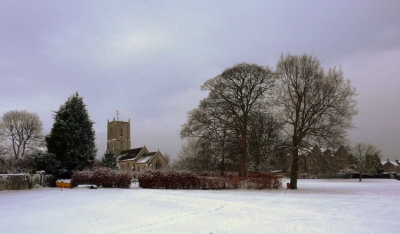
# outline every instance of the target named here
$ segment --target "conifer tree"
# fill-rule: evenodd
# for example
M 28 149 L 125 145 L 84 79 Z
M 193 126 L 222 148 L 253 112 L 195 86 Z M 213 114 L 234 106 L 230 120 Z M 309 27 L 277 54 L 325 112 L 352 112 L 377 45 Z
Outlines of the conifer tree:
M 103 155 L 102 160 L 102 166 L 107 167 L 113 169 L 117 169 L 117 161 L 115 156 L 113 152 L 107 150 L 105 154 Z
M 95 144 L 95 132 L 93 128 L 93 122 L 91 121 L 84 103 L 82 97 L 81 98 L 77 92 L 69 98 L 62 106 L 61 104 L 59 111 L 56 111 L 54 117 L 55 122 L 54 123 L 50 133 L 46 138 L 48 152 L 55 154 L 57 158 L 61 163 L 61 168 L 68 171 L 79 170 L 92 166 L 96 155 L 97 150 Z

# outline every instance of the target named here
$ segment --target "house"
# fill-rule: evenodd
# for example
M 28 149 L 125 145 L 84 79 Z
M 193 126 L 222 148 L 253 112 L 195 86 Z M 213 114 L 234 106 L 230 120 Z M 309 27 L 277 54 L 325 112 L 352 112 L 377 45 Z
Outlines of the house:
M 400 162 L 398 160 L 392 161 L 391 162 L 388 158 L 386 162 L 384 160 L 382 163 L 384 171 L 385 172 L 391 172 L 400 173 Z
M 344 146 L 341 146 L 333 155 L 332 167 L 334 172 L 354 172 L 354 161 L 355 161 L 353 157 Z
M 159 150 L 154 152 L 150 152 L 145 146 L 139 148 L 135 148 L 131 149 L 130 130 L 130 120 L 126 121 L 115 120 L 115 118 L 111 121 L 108 120 L 107 139 L 107 150 L 114 153 L 117 158 L 117 165 L 120 170 L 127 171 L 139 171 L 147 169 L 159 170 L 168 168 L 168 163 L 166 159 Z
M 314 175 L 329 174 L 333 173 L 334 174 L 342 172 L 353 172 L 352 164 L 354 160 L 349 152 L 342 146 L 337 149 L 334 153 L 329 149 L 320 148 L 317 144 L 310 150 L 303 150 L 299 152 L 300 156 L 299 167 L 299 172 Z

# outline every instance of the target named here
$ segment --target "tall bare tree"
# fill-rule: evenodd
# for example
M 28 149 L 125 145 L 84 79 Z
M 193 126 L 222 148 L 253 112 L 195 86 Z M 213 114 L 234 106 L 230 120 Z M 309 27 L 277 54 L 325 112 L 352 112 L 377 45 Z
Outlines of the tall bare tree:
M 1 133 L 6 140 L 10 143 L 11 147 L 11 152 L 15 159 L 23 158 L 27 151 L 38 145 L 41 140 L 43 140 L 42 131 L 42 123 L 39 117 L 36 113 L 31 113 L 25 110 L 13 110 L 3 114 L 0 124 Z
M 223 73 L 216 77 L 207 81 L 202 87 L 203 90 L 210 91 L 209 97 L 221 101 L 220 105 L 229 107 L 226 114 L 233 117 L 236 129 L 240 137 L 240 176 L 247 176 L 247 168 L 246 164 L 248 151 L 248 144 L 247 140 L 248 136 L 248 125 L 250 113 L 259 105 L 264 102 L 269 93 L 275 85 L 275 77 L 272 72 L 268 67 L 264 67 L 253 64 L 242 63 L 236 65 L 231 68 L 226 69 Z
M 355 97 L 356 93 L 349 80 L 345 80 L 341 69 L 331 68 L 325 73 L 318 59 L 309 55 L 295 56 L 289 54 L 285 56 L 282 55 L 277 65 L 277 74 L 280 84 L 277 101 L 282 110 L 283 118 L 286 122 L 286 126 L 285 131 L 291 139 L 292 143 L 291 189 L 297 189 L 297 183 L 299 159 L 299 148 L 312 145 L 315 142 L 325 141 L 327 145 L 336 145 L 346 137 L 346 130 L 352 127 L 352 117 L 357 114 Z
M 380 162 L 379 158 L 380 150 L 378 150 L 376 146 L 372 144 L 362 143 L 359 143 L 355 144 L 352 150 L 352 154 L 355 160 L 356 165 L 360 176 L 359 179 L 360 183 L 362 180 L 362 173 L 371 172 L 372 172 L 374 169 L 376 173 L 376 168 L 379 167 Z

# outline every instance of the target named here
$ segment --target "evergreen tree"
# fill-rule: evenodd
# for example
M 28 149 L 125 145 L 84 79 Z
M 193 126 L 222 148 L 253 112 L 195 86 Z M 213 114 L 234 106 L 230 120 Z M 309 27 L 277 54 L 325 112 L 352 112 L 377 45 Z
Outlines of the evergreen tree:
M 117 160 L 113 152 L 109 151 L 106 151 L 102 158 L 102 166 L 107 167 L 113 169 L 117 169 Z
M 68 171 L 81 170 L 92 165 L 96 155 L 97 150 L 95 144 L 95 132 L 93 128 L 93 122 L 91 121 L 87 112 L 86 106 L 83 101 L 82 96 L 81 98 L 77 92 L 69 98 L 62 106 L 61 104 L 59 111 L 55 112 L 54 119 L 55 121 L 50 133 L 46 138 L 48 152 L 55 154 L 61 164 L 61 168 Z

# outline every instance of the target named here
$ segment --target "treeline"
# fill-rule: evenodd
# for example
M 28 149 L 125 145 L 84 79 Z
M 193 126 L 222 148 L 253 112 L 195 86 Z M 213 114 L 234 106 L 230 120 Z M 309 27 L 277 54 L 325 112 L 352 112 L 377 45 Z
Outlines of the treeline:
M 225 70 L 219 75 L 205 82 L 201 89 L 208 92 L 208 96 L 201 101 L 198 107 L 189 112 L 187 122 L 182 126 L 181 137 L 187 140 L 175 164 L 176 168 L 195 170 L 203 170 L 208 168 L 214 170 L 220 170 L 221 174 L 228 170 L 234 170 L 239 172 L 241 176 L 246 177 L 249 170 L 258 171 L 267 160 L 278 161 L 290 154 L 291 188 L 296 189 L 297 185 L 298 169 L 301 152 L 311 148 L 316 145 L 327 147 L 336 147 L 346 141 L 346 131 L 353 127 L 352 118 L 357 113 L 355 97 L 356 93 L 349 80 L 344 78 L 342 70 L 334 67 L 324 71 L 317 58 L 306 54 L 298 56 L 289 54 L 281 56 L 275 69 L 254 64 L 241 63 Z
M 116 169 L 116 156 L 109 152 L 105 153 L 101 162 L 96 163 L 95 158 L 97 151 L 95 143 L 95 133 L 93 125 L 82 97 L 76 92 L 66 102 L 60 106 L 59 110 L 54 112 L 54 121 L 53 126 L 49 134 L 44 136 L 41 121 L 36 113 L 23 110 L 13 110 L 5 113 L 1 116 L 0 123 L 0 173 L 10 173 L 31 172 L 43 170 L 48 174 L 52 174 L 59 178 L 70 178 L 74 171 L 78 171 L 89 168 L 95 165 Z

